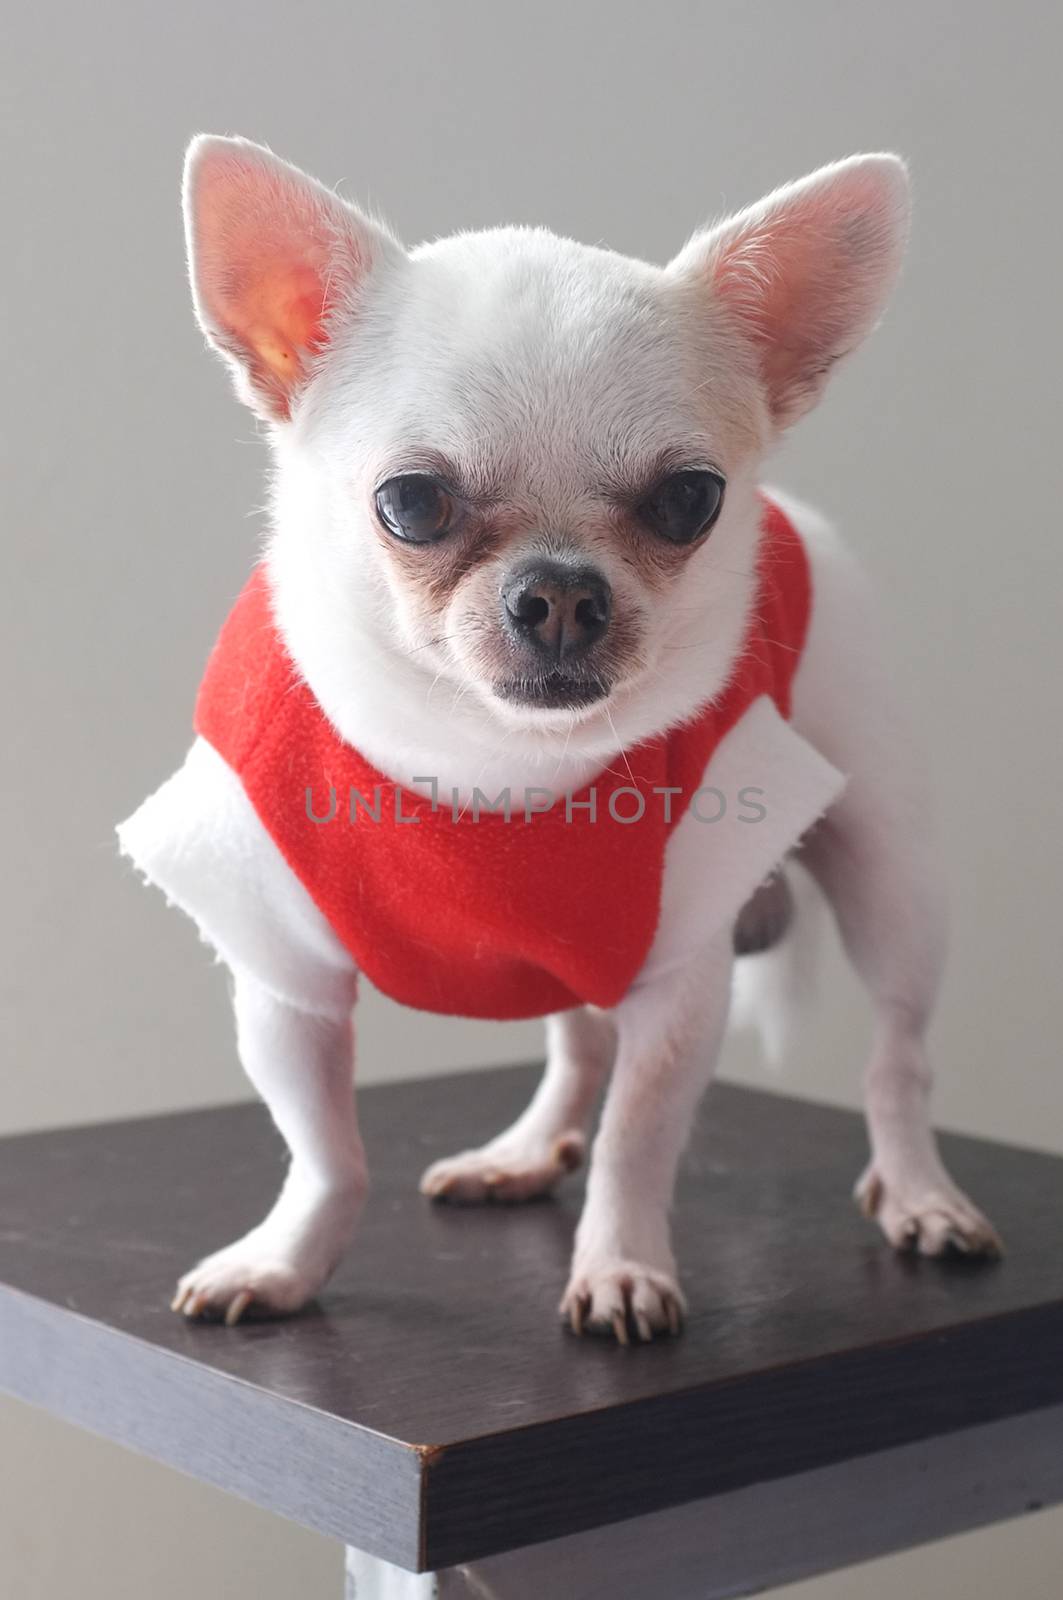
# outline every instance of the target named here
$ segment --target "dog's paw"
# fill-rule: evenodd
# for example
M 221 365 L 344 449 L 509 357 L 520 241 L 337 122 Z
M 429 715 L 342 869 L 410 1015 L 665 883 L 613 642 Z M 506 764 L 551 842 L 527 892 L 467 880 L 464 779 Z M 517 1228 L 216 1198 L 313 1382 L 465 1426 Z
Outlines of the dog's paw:
M 965 1195 L 943 1174 L 933 1183 L 905 1188 L 887 1184 L 872 1163 L 857 1183 L 853 1196 L 865 1216 L 878 1222 L 890 1243 L 899 1251 L 937 1257 L 953 1251 L 972 1257 L 999 1257 L 1003 1252 L 1003 1244 L 993 1225 Z
M 566 1174 L 581 1166 L 585 1153 L 585 1139 L 577 1130 L 558 1136 L 547 1146 L 529 1147 L 499 1142 L 437 1161 L 426 1170 L 420 1181 L 420 1191 L 433 1200 L 472 1204 L 494 1201 L 514 1203 L 528 1200 L 549 1193 Z
M 322 1289 L 350 1242 L 360 1208 L 361 1191 L 354 1190 L 329 1193 L 313 1203 L 297 1202 L 283 1196 L 269 1217 L 242 1238 L 202 1260 L 180 1279 L 171 1308 L 189 1318 L 205 1317 L 220 1318 L 232 1327 L 251 1309 L 281 1316 L 297 1312 Z
M 220 1316 L 228 1326 L 235 1325 L 250 1307 L 276 1314 L 290 1314 L 299 1310 L 318 1292 L 328 1274 L 308 1272 L 300 1263 L 264 1241 L 256 1241 L 254 1233 L 205 1258 L 180 1279 L 171 1308 L 190 1318 Z
M 634 1340 L 648 1343 L 658 1334 L 679 1334 L 687 1304 L 673 1273 L 619 1257 L 600 1261 L 593 1265 L 576 1265 L 560 1305 L 560 1314 L 575 1334 L 592 1333 L 615 1337 L 619 1344 L 628 1345 Z

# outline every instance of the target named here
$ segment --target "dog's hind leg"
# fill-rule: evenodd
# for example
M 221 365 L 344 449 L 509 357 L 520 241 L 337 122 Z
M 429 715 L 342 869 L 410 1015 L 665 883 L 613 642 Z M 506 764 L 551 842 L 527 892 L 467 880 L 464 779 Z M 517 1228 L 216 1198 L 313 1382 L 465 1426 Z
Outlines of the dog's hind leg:
M 904 823 L 857 781 L 810 838 L 802 857 L 832 904 L 846 952 L 869 990 L 875 1010 L 875 1036 L 865 1078 L 865 1101 L 871 1152 L 870 1165 L 857 1185 L 856 1197 L 865 1215 L 876 1219 L 895 1248 L 939 1256 L 951 1247 L 970 1254 L 999 1254 L 1000 1242 L 991 1224 L 953 1182 L 941 1161 L 930 1120 L 931 1072 L 924 1038 L 938 989 L 945 945 L 943 900 L 932 851 L 921 848 L 921 823 L 914 813 Z
M 809 636 L 794 690 L 793 725 L 849 779 L 846 789 L 804 843 L 800 856 L 831 904 L 847 954 L 870 993 L 875 1013 L 874 1041 L 864 1088 L 872 1159 L 857 1187 L 857 1200 L 897 1247 L 936 1256 L 953 1247 L 970 1254 L 997 1254 L 1001 1244 L 991 1224 L 953 1182 L 941 1161 L 930 1120 L 931 1072 L 924 1040 L 940 984 L 946 948 L 946 908 L 926 760 L 899 704 L 879 633 L 874 601 L 864 575 L 825 524 L 801 507 L 796 511 L 813 564 L 815 602 Z
M 547 1068 L 531 1102 L 515 1123 L 487 1144 L 433 1163 L 421 1177 L 421 1191 L 433 1199 L 472 1203 L 493 1200 L 515 1202 L 531 1199 L 550 1191 L 566 1173 L 583 1163 L 586 1145 L 586 1128 L 600 1089 L 613 1061 L 616 1034 L 610 1014 L 590 1008 L 579 1008 L 547 1018 Z

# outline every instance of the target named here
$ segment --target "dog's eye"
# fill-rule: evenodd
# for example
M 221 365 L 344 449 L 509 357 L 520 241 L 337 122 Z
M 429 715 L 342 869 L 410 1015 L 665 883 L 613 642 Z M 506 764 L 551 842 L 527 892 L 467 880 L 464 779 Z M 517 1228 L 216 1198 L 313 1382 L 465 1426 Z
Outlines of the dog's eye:
M 431 543 L 443 538 L 449 530 L 453 515 L 453 502 L 443 487 L 432 478 L 423 474 L 406 474 L 389 479 L 376 491 L 375 504 L 378 516 L 385 527 L 392 535 L 406 542 L 417 543 Z
M 672 474 L 663 480 L 640 505 L 639 512 L 643 519 L 659 537 L 677 544 L 691 544 L 710 529 L 718 518 L 723 504 L 725 479 L 713 470 L 686 469 Z

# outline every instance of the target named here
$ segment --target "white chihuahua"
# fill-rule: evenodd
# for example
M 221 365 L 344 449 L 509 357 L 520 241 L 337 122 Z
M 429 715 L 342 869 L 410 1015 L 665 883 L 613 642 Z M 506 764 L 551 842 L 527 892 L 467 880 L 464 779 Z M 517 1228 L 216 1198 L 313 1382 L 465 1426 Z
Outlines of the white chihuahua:
M 944 914 L 920 759 L 891 700 L 861 576 L 816 514 L 757 487 L 765 450 L 817 400 L 830 370 L 877 322 L 898 270 L 908 223 L 906 169 L 893 155 L 857 156 L 822 170 L 694 236 L 664 269 L 526 227 L 461 234 L 406 252 L 386 227 L 262 148 L 242 140 L 199 137 L 187 156 L 185 202 L 191 281 L 200 325 L 268 430 L 274 456 L 272 530 L 263 562 L 227 622 L 200 692 L 196 740 L 183 767 L 119 829 L 123 851 L 192 916 L 232 971 L 239 1057 L 289 1146 L 292 1165 L 266 1220 L 183 1276 L 173 1305 L 188 1316 L 295 1311 L 322 1288 L 351 1239 L 368 1191 L 354 1099 L 352 1013 L 359 971 L 401 1000 L 443 1013 L 547 1017 L 548 1063 L 538 1093 L 519 1120 L 485 1146 L 434 1164 L 421 1183 L 432 1198 L 523 1200 L 548 1191 L 580 1161 L 598 1092 L 608 1082 L 562 1313 L 571 1326 L 644 1341 L 680 1326 L 684 1303 L 670 1241 L 669 1209 L 680 1152 L 725 1031 L 735 950 L 762 974 L 792 945 L 790 897 L 780 865 L 793 847 L 833 908 L 847 950 L 870 992 L 878 1024 L 866 1081 L 871 1158 L 856 1197 L 898 1249 L 996 1254 L 996 1232 L 944 1171 L 929 1123 L 925 1035 L 943 960 Z

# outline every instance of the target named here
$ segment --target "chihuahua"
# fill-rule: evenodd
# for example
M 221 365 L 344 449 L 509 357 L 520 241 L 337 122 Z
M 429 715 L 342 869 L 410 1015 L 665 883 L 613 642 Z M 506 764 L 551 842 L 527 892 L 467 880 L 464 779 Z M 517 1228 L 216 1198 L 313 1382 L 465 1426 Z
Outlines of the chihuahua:
M 232 973 L 238 1054 L 292 1157 L 277 1203 L 257 1228 L 196 1264 L 179 1282 L 173 1308 L 189 1317 L 294 1312 L 322 1289 L 353 1236 L 369 1185 L 353 1090 L 353 1010 L 359 973 L 404 1002 L 443 1013 L 546 1017 L 547 1069 L 530 1106 L 496 1138 L 430 1166 L 421 1189 L 437 1201 L 521 1201 L 546 1193 L 583 1160 L 598 1095 L 605 1091 L 561 1314 L 567 1325 L 628 1343 L 679 1330 L 685 1309 L 668 1224 L 677 1165 L 728 1019 L 735 962 L 771 990 L 801 931 L 783 863 L 800 845 L 800 878 L 828 901 L 877 1019 L 865 1090 L 871 1158 L 855 1197 L 897 1250 L 997 1254 L 996 1231 L 945 1172 L 931 1127 L 925 1035 L 941 973 L 946 922 L 922 762 L 891 693 L 864 578 L 819 515 L 758 485 L 764 453 L 818 400 L 831 370 L 877 323 L 899 268 L 909 219 L 906 167 L 895 155 L 856 155 L 780 189 L 747 210 L 698 230 L 664 268 L 524 226 L 465 232 L 406 251 L 386 225 L 254 143 L 207 135 L 192 142 L 183 186 L 190 276 L 198 323 L 268 433 L 273 460 L 270 531 L 263 559 L 224 627 L 199 694 L 195 741 L 182 768 L 118 830 L 122 851 L 196 922 Z

